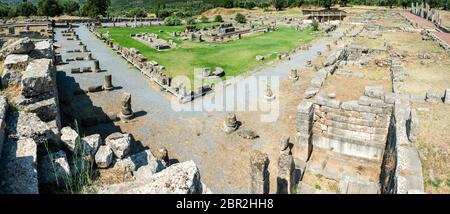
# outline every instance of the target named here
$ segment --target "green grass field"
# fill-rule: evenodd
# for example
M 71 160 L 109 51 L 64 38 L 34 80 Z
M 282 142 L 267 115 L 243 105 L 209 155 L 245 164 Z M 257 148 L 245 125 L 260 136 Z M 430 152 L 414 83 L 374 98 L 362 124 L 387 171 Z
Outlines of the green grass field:
M 293 29 L 285 28 L 281 28 L 276 31 L 268 33 L 259 33 L 237 40 L 221 43 L 215 43 L 188 41 L 183 41 L 178 38 L 171 35 L 172 31 L 183 31 L 186 26 L 149 26 L 151 27 L 131 28 L 103 28 L 98 30 L 103 33 L 109 31 L 112 40 L 124 47 L 133 47 L 140 51 L 149 60 L 155 60 L 160 64 L 166 67 L 165 73 L 170 76 L 187 75 L 192 81 L 195 68 L 209 67 L 213 69 L 220 66 L 224 69 L 226 76 L 234 76 L 247 71 L 270 60 L 275 58 L 276 54 L 292 50 L 299 46 L 300 44 L 309 42 L 316 37 L 316 33 L 309 29 L 304 31 L 297 31 Z M 148 32 L 157 34 L 162 38 L 168 40 L 170 39 L 177 43 L 177 48 L 159 52 L 143 43 L 131 38 L 130 34 Z M 272 54 L 269 58 L 263 61 L 256 61 L 256 55 L 262 55 L 267 56 Z

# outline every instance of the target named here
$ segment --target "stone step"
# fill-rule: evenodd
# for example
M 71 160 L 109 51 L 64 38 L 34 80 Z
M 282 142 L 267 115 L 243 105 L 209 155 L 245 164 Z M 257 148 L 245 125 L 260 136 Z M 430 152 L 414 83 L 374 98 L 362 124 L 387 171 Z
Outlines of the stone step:
M 316 122 L 313 127 L 313 132 L 316 133 L 327 133 L 344 137 L 350 139 L 352 139 L 360 141 L 370 141 L 377 142 L 383 144 L 386 142 L 387 134 L 387 128 L 384 130 L 380 130 L 379 129 L 377 133 L 372 133 L 364 131 L 357 130 L 353 130 L 349 129 L 349 126 L 338 127 L 337 124 L 335 124 L 328 126 L 324 124 Z
M 324 118 L 331 121 L 350 124 L 361 126 L 371 127 L 384 128 L 388 128 L 390 123 L 390 116 L 379 116 L 371 118 L 363 118 L 355 116 L 350 116 L 344 113 L 340 112 L 332 112 L 324 113 L 316 112 L 315 117 L 316 120 L 322 118 Z
M 373 141 L 366 141 L 354 139 L 330 133 L 324 132 L 326 133 L 313 133 L 313 148 L 317 147 L 350 156 L 360 158 L 365 158 L 365 159 L 381 161 L 384 153 L 385 144 L 379 142 Z
M 384 128 L 379 127 L 375 127 L 359 125 L 355 124 L 348 123 L 335 121 L 326 119 L 325 118 L 321 118 L 321 119 L 316 121 L 316 123 L 319 123 L 327 127 L 337 128 L 340 129 L 352 131 L 357 132 L 361 132 L 370 134 L 383 135 L 387 135 L 388 131 L 388 127 L 382 127 Z

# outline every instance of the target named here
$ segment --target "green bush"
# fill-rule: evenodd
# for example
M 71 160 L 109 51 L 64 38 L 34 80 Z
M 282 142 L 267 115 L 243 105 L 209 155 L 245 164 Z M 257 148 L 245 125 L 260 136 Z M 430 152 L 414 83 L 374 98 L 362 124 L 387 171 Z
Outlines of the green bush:
M 181 20 L 179 18 L 173 17 L 168 17 L 164 19 L 165 24 L 169 26 L 174 26 L 181 25 Z
M 214 22 L 223 22 L 223 20 L 222 16 L 218 15 L 216 15 L 214 19 Z
M 235 17 L 235 21 L 239 23 L 246 23 L 246 21 L 247 21 L 245 16 L 240 13 L 237 13 Z
M 196 21 L 196 20 L 191 17 L 190 16 L 187 20 L 186 18 L 186 25 L 195 25 Z

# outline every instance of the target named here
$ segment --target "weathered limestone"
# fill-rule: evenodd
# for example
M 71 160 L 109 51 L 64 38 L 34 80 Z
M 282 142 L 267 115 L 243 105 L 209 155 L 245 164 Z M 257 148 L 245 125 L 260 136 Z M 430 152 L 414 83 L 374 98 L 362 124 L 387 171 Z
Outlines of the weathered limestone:
M 38 181 L 38 175 L 36 167 L 37 165 L 37 144 L 32 138 L 24 138 L 22 139 L 7 139 L 4 144 L 3 153 L 0 163 L 1 168 L 0 173 L 0 194 L 39 194 Z
M 444 98 L 444 103 L 446 104 L 450 104 L 450 89 L 446 89 L 445 91 Z
M 132 118 L 133 116 L 133 112 L 131 106 L 131 94 L 127 93 L 124 93 L 122 97 L 121 104 L 121 111 L 120 118 L 124 120 L 128 120 Z
M 297 140 L 297 144 L 296 146 L 298 149 L 298 159 L 305 162 L 308 161 L 312 151 L 312 143 L 310 137 L 312 130 L 314 110 L 313 103 L 308 101 L 303 101 L 298 105 L 297 110 L 297 132 L 296 136 Z
M 202 184 L 200 180 L 200 174 L 197 167 L 193 161 L 188 161 L 180 163 L 174 164 L 162 171 L 146 178 L 145 182 L 139 181 L 108 186 L 103 187 L 99 189 L 98 193 L 103 194 L 198 194 L 202 193 Z
M 293 172 L 295 168 L 294 158 L 293 157 L 290 151 L 289 146 L 289 137 L 283 137 L 281 140 L 281 152 L 280 156 L 278 160 L 278 165 L 277 188 L 277 194 L 287 194 L 291 193 L 293 186 Z
M 250 187 L 250 193 L 253 194 L 268 194 L 269 192 L 269 175 L 268 168 L 269 162 L 268 155 L 264 153 L 260 153 L 262 152 L 255 150 L 251 152 L 250 157 L 251 178 Z
M 245 139 L 254 139 L 260 137 L 253 131 L 248 129 L 244 129 L 239 131 L 238 130 L 237 135 Z
M 80 141 L 80 139 L 79 135 L 76 131 L 69 127 L 65 127 L 61 129 L 61 141 L 71 152 L 75 152 L 75 149 L 77 149 L 77 147 Z
M 49 92 L 53 89 L 53 86 L 50 72 L 51 60 L 49 59 L 37 59 L 32 61 L 31 61 L 24 72 L 22 72 L 23 76 L 22 77 L 22 95 L 26 97 L 31 97 L 39 95 L 44 93 Z
M 100 68 L 99 60 L 94 60 L 94 65 L 92 70 L 95 72 L 100 72 L 101 71 Z
M 18 111 L 20 112 L 11 112 L 8 114 L 6 126 L 7 137 L 13 139 L 22 139 L 31 138 L 37 143 L 41 143 L 45 142 L 50 139 L 51 140 L 55 140 L 55 134 L 49 127 L 46 123 L 41 121 L 34 113 L 29 113 Z
M 31 52 L 30 54 L 31 58 L 36 59 L 46 58 L 49 59 L 53 58 L 53 50 L 52 45 L 49 40 L 48 42 L 46 39 L 46 41 L 42 41 L 35 43 L 35 47 Z
M 426 102 L 433 103 L 433 104 L 442 103 L 442 99 L 440 95 L 438 93 L 434 92 L 427 92 L 426 95 Z
M 156 159 L 162 161 L 165 167 L 168 167 L 170 164 L 170 159 L 169 157 L 167 148 L 163 147 L 159 149 L 158 150 L 156 154 Z
M 108 145 L 101 145 L 95 155 L 95 162 L 98 168 L 107 168 L 111 165 L 113 158 L 114 155 L 112 150 L 111 149 Z
M 94 157 L 99 147 L 102 143 L 102 140 L 100 134 L 94 134 L 82 138 L 80 141 L 80 147 L 85 155 L 86 153 L 92 157 Z
M 379 85 L 375 85 L 377 86 L 366 86 L 365 89 L 364 94 L 368 97 L 380 99 L 384 99 L 384 91 L 383 86 Z
M 228 113 L 226 117 L 224 122 L 223 123 L 223 129 L 225 133 L 229 134 L 233 132 L 238 129 L 238 122 L 234 113 Z
M 411 109 L 410 113 L 410 117 L 406 124 L 407 128 L 407 132 L 408 138 L 412 143 L 416 143 L 417 142 L 417 138 L 419 131 L 419 121 L 418 117 L 417 112 L 415 109 Z
M 112 75 L 108 74 L 110 75 L 105 75 L 104 80 L 104 82 L 103 89 L 107 91 L 111 91 L 113 89 L 112 80 Z
M 162 170 L 166 167 L 163 162 L 153 155 L 151 151 L 148 149 L 131 155 L 127 157 L 117 161 L 114 166 L 114 168 L 118 168 L 126 172 L 136 172 L 138 169 L 151 163 L 157 167 L 155 168 L 156 172 L 158 172 Z
M 39 182 L 43 184 L 55 184 L 59 186 L 63 186 L 69 181 L 71 174 L 70 168 L 67 157 L 64 151 L 60 150 L 60 151 L 48 154 L 39 158 L 38 173 L 39 171 Z
M 5 119 L 6 121 L 6 116 L 8 107 L 7 98 L 4 96 L 0 96 L 0 159 L 1 161 L 2 154 L 2 150 L 3 144 L 5 140 L 5 128 L 6 124 Z
M 131 136 L 128 134 L 123 134 L 119 132 L 115 132 L 115 133 L 110 134 L 105 140 L 106 145 L 110 146 L 110 147 L 114 153 L 114 154 L 117 158 L 121 159 L 128 155 L 130 151 L 131 143 Z
M 297 81 L 299 79 L 297 69 L 291 69 L 290 76 L 289 74 L 289 79 L 291 79 L 293 81 Z
M 3 88 L 6 88 L 17 84 L 21 82 L 22 74 L 20 71 L 6 69 L 2 71 L 1 78 L 1 84 Z
M 30 60 L 30 58 L 28 55 L 24 54 L 11 54 L 7 56 L 4 62 L 4 66 L 6 69 L 10 69 L 16 71 L 24 71 L 26 68 Z
M 24 38 L 16 40 L 11 40 L 4 44 L 2 49 L 0 51 L 0 58 L 4 58 L 10 54 L 27 54 L 31 52 L 35 47 L 34 43 L 27 37 Z

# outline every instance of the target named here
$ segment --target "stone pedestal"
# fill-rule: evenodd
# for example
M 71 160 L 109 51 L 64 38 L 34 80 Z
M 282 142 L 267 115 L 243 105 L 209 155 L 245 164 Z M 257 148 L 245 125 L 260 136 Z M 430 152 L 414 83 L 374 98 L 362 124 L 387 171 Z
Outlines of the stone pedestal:
M 291 69 L 290 76 L 289 74 L 289 79 L 293 81 L 297 81 L 299 79 L 297 69 Z

